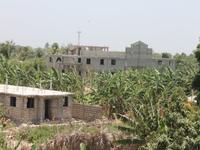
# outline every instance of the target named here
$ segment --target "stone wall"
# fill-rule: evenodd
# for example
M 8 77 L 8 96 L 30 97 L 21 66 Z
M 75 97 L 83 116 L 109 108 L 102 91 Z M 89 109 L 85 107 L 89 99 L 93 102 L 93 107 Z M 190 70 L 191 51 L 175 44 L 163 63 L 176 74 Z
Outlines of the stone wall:
M 102 117 L 102 108 L 98 106 L 93 106 L 80 104 L 74 103 L 72 105 L 72 118 L 79 119 L 87 121 L 92 121 L 96 119 L 101 119 Z

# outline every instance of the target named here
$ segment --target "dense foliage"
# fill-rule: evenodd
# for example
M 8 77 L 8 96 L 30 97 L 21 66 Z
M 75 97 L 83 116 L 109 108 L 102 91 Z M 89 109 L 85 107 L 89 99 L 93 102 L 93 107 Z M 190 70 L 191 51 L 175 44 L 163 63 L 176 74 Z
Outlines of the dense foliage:
M 200 68 L 194 79 L 192 85 L 195 90 L 197 90 L 197 102 L 199 106 L 200 104 Z M 200 67 L 200 45 L 199 43 L 195 52 L 195 56 L 198 62 L 198 67 Z
M 196 150 L 200 149 L 200 114 L 199 107 L 194 103 L 187 101 L 187 96 L 191 95 L 192 86 L 196 85 L 196 89 L 199 89 L 199 80 L 196 80 L 199 73 L 195 76 L 199 67 L 194 59 L 190 56 L 186 58 L 186 57 L 179 58 L 180 62 L 176 71 L 170 71 L 170 73 L 159 71 L 160 77 L 151 74 L 148 78 L 151 80 L 147 83 L 156 82 L 151 78 L 156 76 L 156 79 L 162 79 L 157 82 L 159 86 L 153 86 L 149 84 L 140 89 L 144 89 L 141 97 L 137 100 L 134 98 L 132 98 L 132 107 L 128 110 L 132 113 L 122 115 L 120 113 L 119 118 L 125 123 L 118 126 L 119 130 L 123 131 L 130 136 L 130 138 L 117 141 L 118 143 L 125 144 L 130 144 L 132 143 L 141 145 L 140 150 L 183 150 Z M 197 56 L 198 52 L 196 52 L 197 61 L 198 60 Z M 195 78 L 194 82 L 193 80 L 194 76 Z M 190 61 L 183 61 L 188 60 Z
M 153 90 L 157 88 L 158 92 L 163 89 L 170 90 L 174 86 L 183 88 L 188 96 L 191 92 L 191 83 L 196 71 L 195 67 L 187 65 L 180 65 L 175 71 L 168 68 L 164 68 L 160 70 L 151 69 L 135 70 L 120 71 L 114 74 L 108 73 L 92 74 L 88 77 L 83 79 L 78 75 L 74 72 L 69 72 L 63 73 L 53 69 L 47 70 L 38 59 L 34 59 L 30 62 L 22 62 L 9 61 L 3 57 L 0 57 L 0 83 L 4 83 L 8 82 L 8 84 L 28 86 L 35 87 L 67 91 L 75 92 L 76 98 L 77 100 L 85 103 L 94 104 L 99 104 L 105 107 L 106 113 L 109 117 L 114 113 L 124 113 L 129 110 L 130 106 L 134 103 L 133 99 L 140 99 L 144 97 L 143 93 L 149 90 Z
M 118 128 L 128 134 L 131 138 L 118 141 L 120 143 L 138 143 L 142 144 L 141 149 L 173 149 L 179 150 L 200 149 L 200 125 L 199 118 L 200 114 L 197 107 L 187 102 L 187 96 L 191 96 L 192 82 L 194 78 L 193 87 L 197 87 L 195 89 L 199 90 L 199 81 L 198 65 L 194 59 L 193 55 L 187 56 L 184 54 L 178 54 L 174 57 L 178 63 L 177 68 L 173 70 L 169 68 L 153 69 L 134 69 L 123 71 L 119 71 L 114 74 L 110 73 L 91 73 L 87 78 L 82 78 L 73 71 L 63 73 L 53 69 L 47 70 L 43 61 L 43 56 L 47 53 L 57 54 L 58 53 L 64 53 L 68 49 L 60 47 L 56 42 L 51 46 L 47 43 L 44 49 L 33 49 L 29 47 L 20 47 L 11 42 L 0 43 L 0 54 L 2 55 L 0 58 L 0 83 L 4 83 L 50 89 L 74 92 L 76 100 L 83 103 L 95 104 L 103 106 L 104 114 L 110 118 L 118 115 L 125 124 L 118 126 Z M 196 57 L 199 61 L 199 51 L 196 51 Z

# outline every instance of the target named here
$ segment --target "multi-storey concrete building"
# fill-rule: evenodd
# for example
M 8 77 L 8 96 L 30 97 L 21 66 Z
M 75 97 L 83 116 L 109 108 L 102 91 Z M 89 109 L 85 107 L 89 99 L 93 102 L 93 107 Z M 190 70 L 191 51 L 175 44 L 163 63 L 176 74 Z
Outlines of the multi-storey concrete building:
M 48 67 L 52 67 L 63 71 L 66 71 L 70 69 L 75 69 L 80 75 L 84 75 L 88 72 L 94 71 L 97 72 L 106 72 L 108 71 L 115 72 L 118 70 L 122 70 L 132 68 L 138 68 L 153 67 L 158 68 L 164 66 L 168 66 L 174 68 L 175 68 L 176 64 L 175 60 L 171 59 L 154 59 L 152 54 L 153 52 L 151 48 L 148 48 L 148 45 L 140 41 L 137 42 L 131 45 L 131 46 L 126 48 L 125 52 L 113 51 L 109 51 L 108 47 L 86 46 L 72 46 L 71 51 L 70 49 L 66 55 L 51 55 L 47 57 L 46 62 L 46 63 Z

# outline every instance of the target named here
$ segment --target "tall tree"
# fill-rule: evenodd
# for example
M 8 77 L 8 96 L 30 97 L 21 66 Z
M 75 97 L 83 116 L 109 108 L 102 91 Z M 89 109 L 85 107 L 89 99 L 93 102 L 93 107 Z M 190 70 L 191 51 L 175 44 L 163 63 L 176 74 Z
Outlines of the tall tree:
M 173 56 L 169 53 L 166 52 L 162 53 L 162 58 L 171 58 Z
M 5 43 L 1 43 L 0 46 L 0 52 L 5 58 L 9 59 L 11 56 L 11 55 L 15 48 L 15 43 L 12 41 L 6 41 Z
M 49 49 L 49 43 L 47 42 L 44 47 L 45 49 Z
M 59 44 L 55 42 L 56 43 L 53 43 L 51 47 L 52 49 L 52 54 L 54 54 L 58 53 L 59 49 Z
M 192 87 L 196 90 L 197 90 L 197 103 L 200 107 L 200 70 L 199 70 L 194 79 L 192 83 Z M 200 42 L 197 46 L 195 53 L 195 56 L 198 62 L 198 66 L 200 67 Z

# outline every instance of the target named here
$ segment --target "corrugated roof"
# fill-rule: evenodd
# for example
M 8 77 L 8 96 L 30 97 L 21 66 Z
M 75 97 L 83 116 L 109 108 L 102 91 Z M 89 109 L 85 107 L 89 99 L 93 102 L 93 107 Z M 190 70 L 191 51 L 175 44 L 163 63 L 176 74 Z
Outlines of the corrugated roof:
M 48 96 L 62 96 L 73 95 L 73 93 L 68 92 L 64 92 L 52 90 L 49 90 L 37 88 L 21 86 L 17 86 L 11 85 L 0 84 L 0 93 L 5 94 L 17 95 L 22 96 L 39 96 L 43 97 Z

